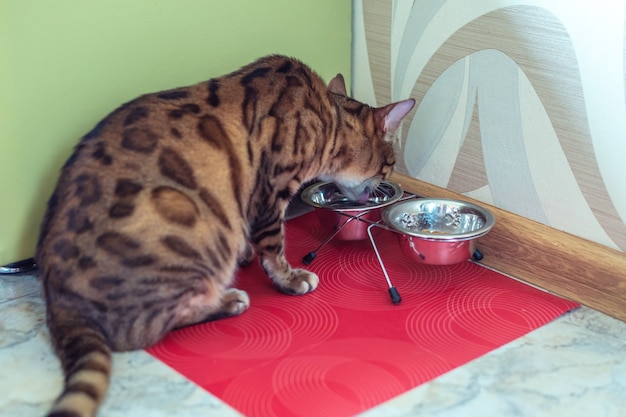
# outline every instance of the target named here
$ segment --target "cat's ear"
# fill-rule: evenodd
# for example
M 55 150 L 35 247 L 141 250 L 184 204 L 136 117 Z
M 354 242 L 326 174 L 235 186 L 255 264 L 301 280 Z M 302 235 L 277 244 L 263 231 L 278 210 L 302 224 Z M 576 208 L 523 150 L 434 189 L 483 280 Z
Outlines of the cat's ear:
M 347 96 L 346 86 L 345 85 L 345 81 L 342 75 L 338 74 L 329 82 L 328 87 L 329 91 L 333 93 L 338 94 L 345 96 Z
M 374 109 L 374 115 L 376 123 L 379 129 L 383 130 L 387 136 L 393 135 L 406 115 L 411 111 L 415 104 L 415 99 L 408 99 L 400 102 L 393 103 L 383 107 Z

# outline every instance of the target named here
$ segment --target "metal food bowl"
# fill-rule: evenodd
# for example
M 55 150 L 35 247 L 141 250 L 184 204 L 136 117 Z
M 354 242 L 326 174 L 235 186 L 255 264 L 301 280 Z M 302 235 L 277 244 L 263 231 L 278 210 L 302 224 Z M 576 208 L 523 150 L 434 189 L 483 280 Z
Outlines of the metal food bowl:
M 366 202 L 359 202 L 351 200 L 344 196 L 336 185 L 331 182 L 321 182 L 311 185 L 301 193 L 301 199 L 306 203 L 314 207 L 325 209 L 317 211 L 318 218 L 323 226 L 337 233 L 336 238 L 343 240 L 360 240 L 368 237 L 367 228 L 371 222 L 381 221 L 380 208 L 393 204 L 403 196 L 403 190 L 398 184 L 388 181 L 381 181 L 377 188 L 372 191 Z
M 476 239 L 488 233 L 495 224 L 495 216 L 487 209 L 465 201 L 446 199 L 429 199 L 419 198 L 398 203 L 383 210 L 382 217 L 386 225 L 397 232 L 400 244 L 405 254 L 419 263 L 435 265 L 448 265 L 465 261 L 473 255 L 476 249 L 475 245 Z
M 301 193 L 301 197 L 304 202 L 314 207 L 328 209 L 335 211 L 358 211 L 369 210 L 386 206 L 395 202 L 401 198 L 403 194 L 403 190 L 399 185 L 389 181 L 381 181 L 377 188 L 372 191 L 367 201 L 361 203 L 347 198 L 342 194 L 337 185 L 331 182 L 322 182 L 316 183 L 308 187 Z

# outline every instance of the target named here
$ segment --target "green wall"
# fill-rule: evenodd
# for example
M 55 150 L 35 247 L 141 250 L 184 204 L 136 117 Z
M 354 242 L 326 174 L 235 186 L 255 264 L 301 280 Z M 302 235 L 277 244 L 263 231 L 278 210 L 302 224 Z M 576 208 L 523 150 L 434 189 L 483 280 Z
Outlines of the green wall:
M 103 117 L 120 104 L 144 93 L 198 82 L 230 71 L 265 54 L 280 53 L 297 57 L 310 65 L 327 81 L 338 72 L 350 77 L 351 7 L 349 1 L 325 0 L 247 0 L 216 1 L 212 0 L 118 0 L 96 1 L 74 0 L 0 0 L 0 266 L 32 256 L 44 208 L 62 165 L 75 143 Z

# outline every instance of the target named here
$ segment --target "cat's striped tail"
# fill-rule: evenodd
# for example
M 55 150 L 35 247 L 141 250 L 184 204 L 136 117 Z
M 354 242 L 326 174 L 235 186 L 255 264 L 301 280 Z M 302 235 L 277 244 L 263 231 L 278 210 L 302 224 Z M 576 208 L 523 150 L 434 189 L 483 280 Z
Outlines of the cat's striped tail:
M 96 415 L 98 409 L 108 390 L 111 372 L 111 350 L 104 336 L 94 328 L 75 322 L 59 326 L 57 322 L 51 330 L 53 341 L 61 361 L 65 375 L 65 381 L 63 390 L 46 417 L 91 417 Z

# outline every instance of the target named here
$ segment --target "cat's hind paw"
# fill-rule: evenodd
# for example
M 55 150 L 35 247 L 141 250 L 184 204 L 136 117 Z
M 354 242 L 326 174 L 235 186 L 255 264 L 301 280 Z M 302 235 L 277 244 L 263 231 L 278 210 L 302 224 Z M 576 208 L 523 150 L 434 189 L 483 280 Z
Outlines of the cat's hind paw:
M 241 314 L 247 310 L 250 304 L 250 300 L 248 295 L 245 291 L 234 288 L 230 288 L 223 293 L 222 298 L 222 308 L 221 312 L 223 313 L 225 317 L 229 317 L 236 316 Z

